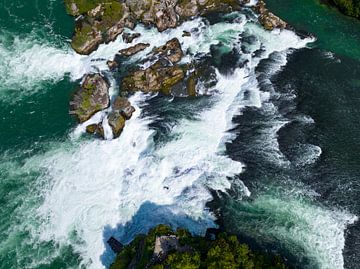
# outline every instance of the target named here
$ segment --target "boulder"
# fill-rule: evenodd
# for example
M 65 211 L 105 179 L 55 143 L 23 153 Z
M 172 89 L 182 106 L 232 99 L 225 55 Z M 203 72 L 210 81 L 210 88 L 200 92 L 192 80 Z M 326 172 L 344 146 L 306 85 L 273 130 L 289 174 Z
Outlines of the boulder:
M 108 117 L 108 121 L 109 125 L 111 128 L 113 133 L 113 137 L 115 138 L 119 137 L 122 131 L 125 126 L 125 122 L 126 120 L 119 111 L 113 111 L 109 113 Z
M 97 124 L 92 124 L 87 126 L 86 128 L 86 132 L 92 134 L 96 134 L 104 138 L 104 130 L 101 124 L 101 123 Z
M 119 51 L 119 55 L 128 57 L 133 55 L 145 49 L 151 45 L 147 43 L 139 43 L 135 45 L 125 49 L 123 49 Z
M 170 40 L 164 45 L 159 47 L 154 48 L 153 51 L 156 55 L 160 56 L 160 57 L 168 59 L 173 64 L 178 62 L 182 59 L 183 55 L 183 53 L 180 42 L 177 38 L 174 38 Z
M 99 74 L 90 74 L 85 77 L 84 81 L 79 89 L 75 93 L 70 103 L 70 113 L 75 115 L 80 123 L 84 122 L 91 118 L 95 113 L 109 107 L 110 102 L 109 95 L 109 85 L 103 77 Z
M 126 119 L 128 120 L 129 119 L 132 117 L 133 112 L 135 112 L 135 109 L 128 100 L 127 98 L 117 96 L 112 106 L 113 111 L 119 111 L 122 116 Z

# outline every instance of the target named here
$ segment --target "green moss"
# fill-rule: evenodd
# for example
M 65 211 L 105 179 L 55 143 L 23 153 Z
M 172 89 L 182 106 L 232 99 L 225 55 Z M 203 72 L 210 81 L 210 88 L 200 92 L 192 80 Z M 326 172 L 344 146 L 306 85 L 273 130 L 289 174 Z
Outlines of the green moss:
M 86 13 L 97 6 L 98 5 L 106 1 L 102 0 L 65 0 L 65 4 L 67 12 L 71 15 L 76 16 L 80 14 L 84 14 Z M 73 4 L 75 4 L 78 10 L 77 14 L 73 12 L 72 7 Z
M 75 33 L 72 40 L 72 47 L 76 50 L 77 50 L 83 46 L 86 42 L 92 40 L 93 38 L 92 34 L 93 30 L 92 27 L 88 24 L 86 23 L 84 23 L 80 26 L 82 27 L 78 27 L 75 29 Z

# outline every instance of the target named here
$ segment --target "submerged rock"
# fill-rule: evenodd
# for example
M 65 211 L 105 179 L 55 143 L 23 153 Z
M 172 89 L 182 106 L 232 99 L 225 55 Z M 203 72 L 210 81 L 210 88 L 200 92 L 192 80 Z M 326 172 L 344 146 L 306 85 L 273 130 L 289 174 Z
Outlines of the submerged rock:
M 113 111 L 109 113 L 108 118 L 108 122 L 111 128 L 113 133 L 113 137 L 115 138 L 119 137 L 124 127 L 125 127 L 125 122 L 127 120 L 123 117 L 119 111 Z
M 133 40 L 141 36 L 141 34 L 139 33 L 129 34 L 131 33 L 123 33 L 122 37 L 124 42 L 127 43 L 132 43 Z
M 123 49 L 119 51 L 119 55 L 128 57 L 133 55 L 141 51 L 146 49 L 146 48 L 150 46 L 150 44 L 146 43 L 139 43 L 135 45 L 125 49 Z
M 80 123 L 86 121 L 97 112 L 109 107 L 110 102 L 109 95 L 109 84 L 105 80 L 100 74 L 88 74 L 85 78 L 79 90 L 76 91 L 70 103 L 70 113 L 75 115 Z

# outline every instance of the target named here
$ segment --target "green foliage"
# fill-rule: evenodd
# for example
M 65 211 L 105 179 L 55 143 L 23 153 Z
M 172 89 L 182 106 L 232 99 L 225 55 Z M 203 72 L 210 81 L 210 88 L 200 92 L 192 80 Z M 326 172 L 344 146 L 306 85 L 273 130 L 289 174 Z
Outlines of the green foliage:
M 196 269 L 200 267 L 201 261 L 200 254 L 196 252 L 191 253 L 187 252 L 176 252 L 171 254 L 169 254 L 164 263 L 172 269 Z
M 183 229 L 179 229 L 174 233 L 169 226 L 160 225 L 149 231 L 148 235 L 138 237 L 119 254 L 110 269 L 123 269 L 127 267 L 135 257 L 137 258 L 136 268 L 166 269 L 230 269 L 287 269 L 279 256 L 270 257 L 252 252 L 248 245 L 240 243 L 237 237 L 233 235 L 230 236 L 225 233 L 218 235 L 217 239 L 212 241 L 205 238 L 192 236 L 189 232 Z M 152 256 L 154 249 L 156 236 L 161 236 L 164 235 L 176 235 L 183 249 L 170 251 L 165 258 L 155 264 Z
M 332 0 L 335 5 L 339 7 L 339 9 L 347 15 L 355 17 L 360 18 L 360 0 Z

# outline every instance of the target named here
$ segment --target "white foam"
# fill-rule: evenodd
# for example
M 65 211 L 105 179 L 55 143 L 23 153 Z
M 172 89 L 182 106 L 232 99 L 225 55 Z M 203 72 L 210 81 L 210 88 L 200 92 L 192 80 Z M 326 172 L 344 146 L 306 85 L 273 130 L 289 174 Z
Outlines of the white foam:
M 124 225 L 131 220 L 146 201 L 168 210 L 167 218 L 174 214 L 174 225 L 181 215 L 194 221 L 185 223 L 191 231 L 202 233 L 207 226 L 213 225 L 213 218 L 205 208 L 205 203 L 212 198 L 207 188 L 225 191 L 230 187 L 229 178 L 242 172 L 242 164 L 234 161 L 222 154 L 223 145 L 229 138 L 225 132 L 232 127 L 231 119 L 245 105 L 260 106 L 264 96 L 259 90 L 254 79 L 254 69 L 261 59 L 252 59 L 250 55 L 244 55 L 249 61 L 246 67 L 236 69 L 232 75 L 223 76 L 218 73 L 218 82 L 214 89 L 208 89 L 214 94 L 211 98 L 217 101 L 202 113 L 197 120 L 182 119 L 171 131 L 173 139 L 160 147 L 155 148 L 153 138 L 154 132 L 148 126 L 152 119 L 140 117 L 142 103 L 149 97 L 141 94 L 135 95 L 130 101 L 137 107 L 134 116 L 127 124 L 120 138 L 109 141 L 92 140 L 79 142 L 75 140 L 48 152 L 45 156 L 38 156 L 40 167 L 45 171 L 42 177 L 49 182 L 44 197 L 44 201 L 37 213 L 45 221 L 39 229 L 40 240 L 53 240 L 61 245 L 71 244 L 76 252 L 80 253 L 87 268 L 103 268 L 100 258 L 105 249 L 102 233 L 105 225 L 115 229 L 116 225 Z M 152 30 L 137 28 L 142 34 L 142 41 L 151 40 L 153 45 L 162 44 L 172 37 L 177 36 L 183 44 L 184 49 L 188 48 L 194 58 L 196 52 L 207 53 L 211 44 L 217 44 L 225 35 L 229 46 L 233 46 L 236 42 L 238 34 L 245 30 L 253 32 L 263 43 L 266 50 L 265 57 L 274 51 L 285 50 L 290 47 L 300 47 L 305 45 L 306 41 L 300 40 L 295 34 L 285 31 L 276 35 L 260 30 L 259 26 L 239 24 L 223 23 L 205 28 L 204 32 L 187 39 L 181 36 L 183 30 L 190 30 L 196 25 L 202 24 L 200 19 L 185 24 L 177 29 L 166 31 L 160 34 Z M 113 57 L 114 51 L 126 45 L 118 39 L 107 45 L 103 45 L 89 57 L 81 57 L 80 66 L 88 67 L 92 59 Z M 156 218 L 156 210 L 138 223 L 135 231 L 140 232 L 152 225 L 152 218 Z M 246 89 L 250 91 L 252 98 L 242 105 L 238 100 Z M 78 235 L 80 243 L 69 239 L 74 230 Z M 251 195 L 246 186 L 240 184 L 244 195 Z M 104 62 L 96 62 L 97 68 L 105 68 Z M 103 118 L 102 113 L 98 113 L 95 117 Z M 199 222 L 199 226 L 194 227 L 193 222 Z M 74 134 L 82 133 L 78 129 Z

